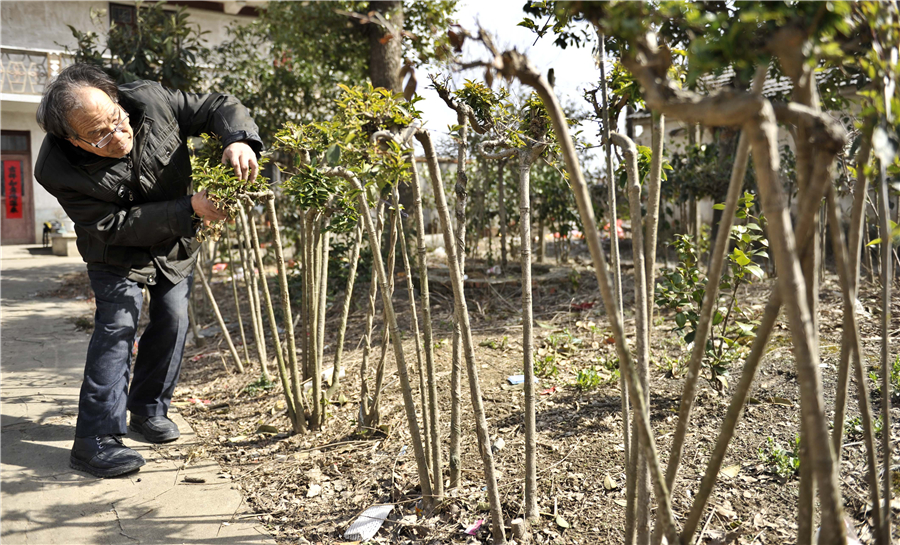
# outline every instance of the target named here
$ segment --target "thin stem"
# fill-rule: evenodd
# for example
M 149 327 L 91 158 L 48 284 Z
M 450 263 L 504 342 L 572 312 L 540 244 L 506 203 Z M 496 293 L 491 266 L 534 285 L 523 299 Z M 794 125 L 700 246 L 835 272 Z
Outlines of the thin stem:
M 219 326 L 223 332 L 224 337 L 231 353 L 235 361 L 239 373 L 243 373 L 244 369 L 237 351 L 233 344 L 232 340 L 208 282 L 204 273 L 202 267 L 196 267 L 195 272 L 200 278 L 205 292 L 213 310 Z
M 420 289 L 423 312 L 423 337 L 428 390 L 428 408 L 430 424 L 429 431 L 431 435 L 431 466 L 434 478 L 433 489 L 434 495 L 439 498 L 443 496 L 444 487 L 442 469 L 442 460 L 441 443 L 439 439 L 439 413 L 436 371 L 434 361 L 434 350 L 430 298 L 426 251 L 424 235 L 425 229 L 419 176 L 413 152 L 410 152 L 411 174 L 411 186 L 413 193 L 413 208 L 416 224 L 417 260 L 420 282 Z
M 290 386 L 290 377 L 286 365 L 274 312 L 274 308 L 265 274 L 264 264 L 255 221 L 251 216 L 249 223 L 250 232 L 253 250 L 257 266 L 261 273 L 263 290 L 266 306 L 267 316 L 272 334 L 279 374 L 285 397 L 287 411 L 294 431 L 299 431 L 295 406 Z

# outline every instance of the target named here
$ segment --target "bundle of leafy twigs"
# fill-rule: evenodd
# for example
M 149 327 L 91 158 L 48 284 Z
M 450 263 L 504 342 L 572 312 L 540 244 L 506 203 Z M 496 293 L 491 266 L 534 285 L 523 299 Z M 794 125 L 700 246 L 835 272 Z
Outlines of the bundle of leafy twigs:
M 223 151 L 221 140 L 215 135 L 202 134 L 201 137 L 203 141 L 202 145 L 195 148 L 192 157 L 192 174 L 196 191 L 206 189 L 209 200 L 213 202 L 219 210 L 225 211 L 228 215 L 228 219 L 206 223 L 200 227 L 197 236 L 199 240 L 218 240 L 224 229 L 226 222 L 235 216 L 237 203 L 243 194 L 259 194 L 268 190 L 268 179 L 260 175 L 252 182 L 236 177 L 232 166 L 221 163 Z M 265 164 L 267 158 L 261 158 L 260 166 Z

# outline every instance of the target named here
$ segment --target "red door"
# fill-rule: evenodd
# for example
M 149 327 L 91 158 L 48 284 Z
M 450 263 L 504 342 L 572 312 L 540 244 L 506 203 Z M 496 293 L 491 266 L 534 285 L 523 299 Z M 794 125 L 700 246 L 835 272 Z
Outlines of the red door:
M 0 207 L 0 238 L 3 245 L 12 244 L 35 244 L 34 223 L 34 207 L 29 136 L 27 132 L 2 131 L 2 154 L 0 160 L 2 167 L 2 184 L 0 184 L 0 196 L 2 200 Z

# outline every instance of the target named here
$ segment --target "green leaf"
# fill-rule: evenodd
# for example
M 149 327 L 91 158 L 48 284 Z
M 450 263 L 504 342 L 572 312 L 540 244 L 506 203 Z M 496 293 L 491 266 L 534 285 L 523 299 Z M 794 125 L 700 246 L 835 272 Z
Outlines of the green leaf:
M 675 318 L 678 328 L 682 328 L 685 326 L 686 322 L 686 316 L 682 313 L 678 313 Z
M 739 265 L 744 267 L 750 263 L 751 261 L 744 252 L 738 249 L 735 249 L 732 254 L 732 259 Z
M 713 325 L 718 325 L 722 323 L 724 321 L 725 317 L 719 310 L 717 310 L 713 318 Z
M 341 149 L 338 144 L 334 144 L 330 146 L 326 152 L 325 157 L 327 163 L 332 166 L 337 165 L 340 159 L 341 155 Z
M 761 280 L 764 278 L 764 272 L 760 266 L 753 264 L 745 266 L 746 270 Z
M 724 210 L 726 207 L 727 206 L 723 203 L 720 203 L 713 205 L 713 209 L 716 210 Z

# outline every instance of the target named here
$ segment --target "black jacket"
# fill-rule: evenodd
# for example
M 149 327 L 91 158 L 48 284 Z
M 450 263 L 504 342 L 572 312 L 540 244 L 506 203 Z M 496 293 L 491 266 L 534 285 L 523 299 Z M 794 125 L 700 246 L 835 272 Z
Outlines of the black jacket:
M 246 141 L 259 155 L 262 146 L 257 127 L 246 108 L 232 97 L 220 94 L 199 95 L 169 90 L 154 82 L 137 81 L 119 87 L 119 102 L 129 114 L 134 133 L 133 149 L 129 156 L 120 159 L 104 158 L 84 151 L 53 135 L 46 135 L 36 162 L 35 177 L 58 201 L 75 225 L 78 249 L 89 270 L 104 270 L 144 283 L 154 284 L 159 273 L 176 284 L 190 274 L 199 245 L 194 237 L 196 229 L 191 202 L 191 169 L 187 139 L 208 132 L 221 136 L 223 147 L 238 141 Z

